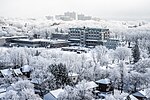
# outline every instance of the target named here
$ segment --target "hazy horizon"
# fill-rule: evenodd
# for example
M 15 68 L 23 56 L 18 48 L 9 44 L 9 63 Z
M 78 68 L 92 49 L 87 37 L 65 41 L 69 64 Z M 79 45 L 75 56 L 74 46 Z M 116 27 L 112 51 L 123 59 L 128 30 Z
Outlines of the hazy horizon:
M 98 17 L 104 19 L 114 19 L 118 20 L 123 19 L 131 19 L 135 20 L 135 19 L 139 20 L 150 19 L 150 8 L 149 3 L 150 5 L 150 0 L 107 0 L 0 0 L 0 16 L 7 17 L 22 17 L 26 18 L 33 17 L 37 18 L 38 17 L 42 17 L 50 15 L 54 16 L 55 15 L 63 14 L 63 13 L 68 11 L 72 12 L 73 11 L 79 14 L 84 13 L 82 14 L 89 15 L 94 17 Z

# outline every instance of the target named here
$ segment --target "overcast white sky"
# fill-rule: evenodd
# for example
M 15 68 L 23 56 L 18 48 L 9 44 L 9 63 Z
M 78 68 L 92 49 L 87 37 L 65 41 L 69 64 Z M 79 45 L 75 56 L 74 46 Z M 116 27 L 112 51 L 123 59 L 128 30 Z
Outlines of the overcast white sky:
M 63 14 L 63 12 L 68 11 L 74 11 L 78 13 L 83 13 L 87 15 L 98 16 L 98 17 L 107 18 L 120 18 L 129 17 L 141 18 L 150 17 L 150 0 L 0 0 L 0 16 L 13 17 L 39 17 L 47 15 Z

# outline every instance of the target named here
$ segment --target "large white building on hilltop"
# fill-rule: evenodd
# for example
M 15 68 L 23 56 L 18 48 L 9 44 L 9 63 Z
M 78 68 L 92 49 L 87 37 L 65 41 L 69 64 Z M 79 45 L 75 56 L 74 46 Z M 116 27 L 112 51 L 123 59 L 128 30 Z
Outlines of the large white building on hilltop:
M 83 14 L 78 14 L 78 20 L 91 20 L 93 18 L 90 16 L 86 16 Z
M 103 42 L 109 39 L 110 34 L 109 29 L 94 28 L 90 28 L 86 27 L 88 28 L 82 27 L 84 28 L 69 28 L 68 40 L 72 42 L 73 43 L 77 44 L 81 46 L 90 46 L 103 45 Z

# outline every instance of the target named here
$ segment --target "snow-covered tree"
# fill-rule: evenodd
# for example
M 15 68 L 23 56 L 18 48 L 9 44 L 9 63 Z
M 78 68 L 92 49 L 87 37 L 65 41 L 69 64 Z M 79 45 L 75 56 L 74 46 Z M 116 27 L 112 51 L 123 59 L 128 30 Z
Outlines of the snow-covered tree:
M 13 48 L 9 51 L 8 51 L 10 55 L 10 58 L 12 62 L 15 66 L 18 65 L 18 66 L 22 66 L 27 64 L 27 57 L 26 59 L 27 56 L 26 51 L 25 53 L 24 48 Z
M 31 81 L 27 80 L 21 80 L 17 82 L 12 85 L 13 86 L 8 87 L 8 91 L 6 93 L 6 97 L 5 95 L 4 100 L 43 100 L 41 98 L 34 93 L 34 85 L 29 82 Z
M 117 47 L 114 53 L 115 53 L 115 55 L 116 59 L 121 60 L 129 60 L 129 59 L 131 56 L 131 50 L 129 48 L 125 47 Z
M 65 87 L 64 92 L 60 93 L 59 95 L 59 99 L 57 100 L 90 100 L 94 99 L 93 96 L 92 92 L 88 90 L 87 89 L 86 81 L 85 80 L 76 85 L 76 87 L 72 87 L 68 86 Z
M 4 98 L 1 100 L 19 100 L 19 95 L 18 97 L 17 91 L 11 90 L 7 92 L 6 93 L 6 94 Z

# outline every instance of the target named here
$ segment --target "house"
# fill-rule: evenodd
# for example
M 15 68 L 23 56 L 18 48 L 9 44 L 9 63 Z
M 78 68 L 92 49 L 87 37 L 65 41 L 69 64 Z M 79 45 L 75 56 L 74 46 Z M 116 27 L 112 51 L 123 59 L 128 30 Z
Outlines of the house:
M 95 91 L 98 86 L 94 81 L 89 81 L 91 82 L 86 82 L 83 84 L 77 84 L 76 87 L 79 88 L 83 88 L 87 91 L 91 91 L 91 92 Z
M 8 68 L 10 69 L 6 69 L 0 70 L 0 76 L 3 77 L 9 77 L 13 75 L 12 68 Z
M 95 91 L 98 86 L 94 81 L 91 81 L 86 83 L 85 83 L 87 87 L 86 90 L 91 90 L 93 93 L 94 89 Z
M 21 68 L 15 69 L 10 68 L 6 69 L 0 70 L 0 75 L 1 77 L 12 76 L 19 76 L 23 75 L 23 74 L 20 69 Z
M 64 92 L 64 90 L 60 88 L 60 89 L 55 90 L 51 91 L 45 95 L 44 96 L 43 100 L 57 100 L 60 93 L 63 92 Z
M 68 76 L 71 82 L 76 83 L 77 83 L 78 78 L 79 74 L 75 73 L 68 73 Z
M 112 83 L 111 83 L 110 79 L 106 78 L 105 79 L 101 79 L 97 81 L 96 82 L 97 86 L 98 84 L 97 90 L 101 92 L 109 92 L 113 91 Z
M 139 100 L 149 100 L 150 98 L 150 88 L 146 89 L 144 89 L 136 92 L 132 94 L 132 95 L 138 99 Z
M 14 72 L 16 76 L 22 76 L 23 74 L 20 69 L 20 68 L 16 69 L 13 69 L 13 73 Z
M 130 95 L 128 96 L 123 100 L 139 100 L 137 98 L 132 95 Z
M 32 70 L 31 66 L 27 65 L 25 65 L 21 67 L 21 71 L 23 74 L 24 75 L 28 77 L 29 79 L 30 77 L 30 75 Z
M 58 99 L 54 97 L 51 93 L 46 93 L 48 94 L 44 95 L 44 99 L 42 100 L 56 100 Z
M 42 96 L 47 93 L 48 93 L 48 89 L 47 91 L 46 87 L 48 84 L 48 80 L 44 80 L 35 78 L 31 80 L 31 83 L 35 85 L 34 86 L 35 93 L 40 95 L 41 96 Z

